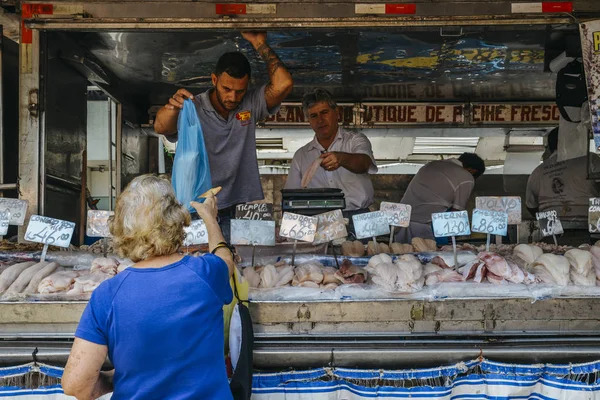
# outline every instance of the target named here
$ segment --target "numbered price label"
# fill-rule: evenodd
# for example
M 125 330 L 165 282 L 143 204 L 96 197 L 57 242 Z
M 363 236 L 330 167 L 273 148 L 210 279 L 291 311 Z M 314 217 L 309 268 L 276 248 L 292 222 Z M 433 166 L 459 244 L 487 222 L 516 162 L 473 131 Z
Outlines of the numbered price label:
M 590 198 L 589 201 L 588 219 L 589 227 L 589 233 L 600 233 L 600 198 Z
M 3 236 L 7 234 L 10 220 L 10 214 L 9 210 L 0 210 L 0 236 Z
M 432 214 L 432 222 L 434 234 L 435 237 L 469 236 L 471 234 L 468 215 L 467 211 L 461 211 L 459 212 L 452 212 L 436 213 Z
M 33 215 L 30 219 L 24 238 L 28 241 L 51 245 L 62 247 L 69 247 L 76 223 L 37 215 Z
M 308 242 L 313 242 L 316 234 L 318 219 L 315 217 L 311 217 L 288 212 L 284 212 L 280 229 L 280 236 L 292 239 Z
M 26 213 L 27 212 L 28 202 L 24 200 L 5 198 L 0 198 L 0 211 L 7 211 L 10 213 L 11 217 L 9 225 L 17 225 L 21 226 L 24 225 Z
M 232 219 L 230 224 L 231 230 L 231 243 L 235 245 L 275 246 L 275 221 L 249 220 Z
M 203 220 L 199 219 L 200 220 L 193 220 L 189 227 L 184 227 L 184 231 L 186 235 L 182 246 L 188 246 L 204 244 L 208 244 L 208 235 L 207 230 L 205 224 Z
M 410 224 L 411 209 L 412 209 L 410 205 L 400 204 L 401 203 L 382 202 L 380 206 L 380 211 L 385 212 L 388 216 L 388 221 L 389 225 L 400 227 L 408 227 Z
M 114 215 L 114 211 L 88 210 L 87 217 L 86 231 L 86 235 L 90 237 L 110 237 L 111 235 L 109 231 L 108 222 L 109 218 Z
M 558 218 L 558 213 L 554 210 L 550 211 L 536 213 L 536 217 L 543 237 L 558 235 L 564 233 L 561 222 Z
M 508 214 L 508 225 L 519 225 L 522 221 L 522 209 L 521 198 L 517 196 L 510 196 L 506 197 L 476 197 L 476 209 L 492 211 L 504 212 Z
M 377 212 L 372 212 L 355 215 L 352 217 L 356 236 L 359 239 L 376 237 L 377 236 L 390 234 L 388 215 L 383 211 L 375 211 Z
M 347 237 L 348 235 L 342 212 L 341 210 L 334 210 L 329 212 L 323 213 L 316 216 L 318 218 L 317 231 L 313 243 L 316 244 L 326 243 L 333 240 Z
M 503 212 L 475 209 L 474 208 L 472 218 L 472 231 L 475 232 L 493 235 L 505 236 L 507 235 L 508 217 L 508 213 Z
M 257 204 L 241 204 L 236 206 L 235 219 L 242 220 L 273 220 L 273 204 L 267 203 L 261 203 Z

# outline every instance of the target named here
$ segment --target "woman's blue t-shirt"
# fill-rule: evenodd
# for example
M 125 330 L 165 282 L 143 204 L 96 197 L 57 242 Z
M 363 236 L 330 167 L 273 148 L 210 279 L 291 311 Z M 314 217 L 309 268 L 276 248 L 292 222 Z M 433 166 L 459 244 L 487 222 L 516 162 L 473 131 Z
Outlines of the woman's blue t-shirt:
M 214 254 L 201 257 L 185 257 L 178 262 L 161 268 L 149 268 L 141 269 L 130 267 L 111 279 L 104 282 L 94 291 L 81 319 L 75 336 L 94 343 L 108 346 L 108 355 L 115 368 L 113 400 L 156 399 L 232 399 L 224 363 L 223 305 L 232 301 L 227 264 Z

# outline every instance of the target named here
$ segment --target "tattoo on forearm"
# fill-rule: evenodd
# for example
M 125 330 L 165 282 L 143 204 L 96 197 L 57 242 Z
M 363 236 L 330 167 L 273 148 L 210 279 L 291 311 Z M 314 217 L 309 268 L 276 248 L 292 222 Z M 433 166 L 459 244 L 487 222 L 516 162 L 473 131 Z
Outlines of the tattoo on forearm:
M 273 76 L 279 68 L 286 68 L 284 64 L 279 59 L 273 50 L 265 43 L 264 43 L 258 47 L 257 51 L 260 55 L 267 65 L 269 76 Z

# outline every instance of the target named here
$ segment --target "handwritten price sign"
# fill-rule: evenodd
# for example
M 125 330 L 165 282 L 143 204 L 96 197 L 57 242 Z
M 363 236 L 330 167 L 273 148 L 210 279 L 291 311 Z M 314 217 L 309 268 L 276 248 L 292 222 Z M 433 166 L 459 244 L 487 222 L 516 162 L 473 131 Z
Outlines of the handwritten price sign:
M 7 234 L 10 220 L 10 212 L 7 210 L 1 211 L 0 209 L 0 236 L 3 236 Z
M 474 209 L 472 219 L 472 231 L 475 232 L 493 235 L 507 236 L 508 214 L 504 212 L 493 211 Z
M 318 219 L 315 217 L 306 216 L 293 213 L 285 212 L 282 219 L 280 230 L 280 236 L 292 239 L 308 242 L 313 242 L 316 234 Z
M 434 236 L 437 237 L 467 236 L 471 234 L 468 215 L 467 211 L 461 211 L 459 212 L 452 212 L 436 213 L 432 214 L 432 220 Z
M 190 246 L 195 245 L 204 244 L 208 243 L 208 235 L 206 227 L 203 220 L 199 219 L 200 220 L 193 220 L 189 226 L 184 228 L 184 231 L 186 234 L 183 244 L 183 246 Z
M 33 215 L 30 219 L 24 239 L 28 241 L 63 247 L 69 247 L 76 223 L 37 215 Z
M 401 227 L 408 227 L 410 223 L 411 207 L 412 206 L 398 203 L 382 202 L 380 206 L 380 210 L 385 212 L 388 216 L 389 220 L 388 221 L 389 225 Z
M 564 233 L 561 223 L 555 210 L 550 211 L 536 213 L 536 217 L 543 237 L 558 235 Z
M 377 212 L 372 212 L 355 215 L 353 217 L 354 228 L 358 239 L 366 238 L 370 238 L 382 235 L 386 235 L 390 233 L 388 215 L 382 211 L 375 211 Z
M 317 231 L 315 235 L 314 244 L 326 243 L 333 240 L 347 237 L 348 235 L 342 212 L 341 210 L 335 210 L 317 215 L 318 223 Z
M 273 204 L 267 203 L 260 203 L 258 204 L 241 204 L 236 206 L 235 219 L 244 220 L 273 220 Z
M 275 246 L 275 221 L 249 220 L 232 219 L 230 224 L 231 230 L 231 243 L 236 245 Z
M 16 199 L 6 198 L 0 198 L 0 211 L 9 211 L 11 218 L 9 224 L 12 225 L 17 225 L 21 226 L 24 225 L 25 218 L 28 205 L 28 201 Z
M 589 233 L 600 233 L 600 198 L 590 198 L 589 201 L 588 219 L 589 227 Z
M 521 198 L 517 196 L 509 196 L 507 197 L 476 197 L 476 209 L 492 211 L 504 212 L 508 214 L 508 225 L 519 225 L 522 221 L 522 209 Z
M 109 237 L 111 236 L 108 225 L 108 219 L 115 213 L 112 211 L 88 210 L 87 217 L 86 232 L 87 236 L 92 237 Z

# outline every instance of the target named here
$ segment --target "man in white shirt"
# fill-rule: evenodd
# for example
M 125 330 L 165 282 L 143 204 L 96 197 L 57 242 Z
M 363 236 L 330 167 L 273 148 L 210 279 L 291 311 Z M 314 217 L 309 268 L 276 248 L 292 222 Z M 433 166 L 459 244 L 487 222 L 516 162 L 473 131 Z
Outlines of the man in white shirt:
M 588 180 L 588 158 L 584 156 L 559 162 L 557 160 L 558 135 L 559 129 L 555 128 L 548 134 L 547 143 L 548 149 L 551 154 L 546 160 L 533 171 L 528 180 L 526 194 L 526 205 L 533 217 L 538 212 L 555 210 L 561 220 L 587 221 L 588 215 L 589 198 L 599 197 L 599 185 L 593 180 Z M 597 162 L 598 157 L 592 154 L 592 161 Z
M 349 218 L 353 215 L 369 211 L 368 208 L 373 202 L 374 189 L 368 173 L 377 173 L 377 166 L 373 155 L 371 143 L 364 134 L 346 130 L 338 126 L 339 116 L 336 102 L 328 91 L 324 89 L 316 89 L 304 96 L 302 101 L 305 115 L 315 133 L 313 140 L 301 148 L 294 154 L 289 174 L 285 185 L 285 189 L 292 189 L 301 188 L 301 180 L 317 157 L 321 159 L 320 167 L 309 182 L 307 188 L 339 188 L 344 192 L 346 202 L 345 217 Z
M 411 205 L 412 209 L 410 225 L 408 228 L 400 228 L 396 236 L 396 241 L 402 243 L 410 243 L 412 239 L 417 237 L 421 238 L 434 239 L 431 223 L 431 214 L 449 211 L 461 211 L 465 209 L 468 200 L 474 187 L 475 180 L 485 172 L 485 165 L 483 160 L 474 153 L 464 153 L 457 159 L 452 159 L 430 162 L 420 169 L 411 181 L 400 203 Z

